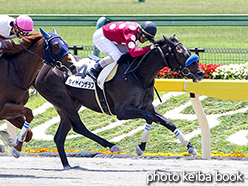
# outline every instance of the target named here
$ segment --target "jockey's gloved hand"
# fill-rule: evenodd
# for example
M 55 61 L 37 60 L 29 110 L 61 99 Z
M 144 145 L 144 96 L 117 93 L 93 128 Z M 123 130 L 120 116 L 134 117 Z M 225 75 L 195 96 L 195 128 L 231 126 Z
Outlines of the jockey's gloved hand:
M 158 44 L 153 44 L 149 46 L 151 47 L 150 48 L 151 50 L 159 46 Z
M 151 50 L 155 48 L 155 44 L 151 44 L 153 45 L 150 45 L 150 48 Z

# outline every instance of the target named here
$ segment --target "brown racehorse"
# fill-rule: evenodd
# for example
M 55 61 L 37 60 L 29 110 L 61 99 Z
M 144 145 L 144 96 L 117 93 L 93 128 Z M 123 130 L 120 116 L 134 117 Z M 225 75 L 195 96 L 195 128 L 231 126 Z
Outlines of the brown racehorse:
M 29 142 L 32 137 L 32 132 L 28 126 L 31 122 L 33 118 L 32 110 L 23 106 L 27 103 L 29 97 L 29 93 L 28 89 L 32 84 L 44 63 L 43 64 L 43 60 L 45 56 L 44 51 L 44 38 L 42 34 L 38 33 L 33 33 L 33 34 L 23 37 L 19 45 L 12 42 L 9 43 L 3 48 L 4 54 L 0 59 L 0 120 L 6 119 L 12 124 L 18 128 L 22 129 L 17 140 L 12 139 L 8 133 L 4 131 L 0 131 L 1 135 L 7 142 L 9 146 L 14 146 L 12 153 L 14 157 L 19 157 L 23 142 Z M 69 65 L 72 65 L 71 56 L 68 51 L 66 54 L 59 59 L 55 59 Z M 61 48 L 59 42 L 55 42 L 51 47 L 51 52 L 55 53 L 54 58 Z M 57 41 L 60 37 L 56 37 Z

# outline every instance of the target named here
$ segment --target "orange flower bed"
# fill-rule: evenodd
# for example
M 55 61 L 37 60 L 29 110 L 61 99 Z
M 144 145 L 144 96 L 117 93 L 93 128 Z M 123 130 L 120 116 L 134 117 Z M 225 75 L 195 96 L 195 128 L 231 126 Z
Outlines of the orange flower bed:
M 239 154 L 239 153 L 237 150 L 235 153 L 231 154 L 226 153 L 226 154 L 222 152 L 218 153 L 216 151 L 212 151 L 211 154 L 212 157 L 248 157 L 248 154 Z M 177 154 L 169 153 L 163 153 L 160 152 L 156 153 L 145 153 L 142 155 L 155 156 L 191 156 L 193 155 L 189 155 L 188 152 L 185 152 Z M 25 153 L 34 153 L 51 152 L 58 152 L 57 148 L 51 150 L 47 148 L 38 149 L 34 150 L 29 148 L 24 150 Z M 105 154 L 127 154 L 127 153 L 123 151 L 124 152 L 117 151 L 119 152 L 113 152 L 103 149 L 99 150 L 101 151 L 97 150 L 87 150 L 93 152 L 97 152 Z M 78 153 L 81 151 L 75 150 L 66 150 L 66 152 L 73 152 Z M 199 155 L 196 157 L 202 157 L 202 155 L 200 152 Z

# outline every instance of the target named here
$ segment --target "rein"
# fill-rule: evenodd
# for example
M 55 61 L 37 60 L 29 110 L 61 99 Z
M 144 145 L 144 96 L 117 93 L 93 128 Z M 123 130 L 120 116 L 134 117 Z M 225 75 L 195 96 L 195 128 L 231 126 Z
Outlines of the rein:
M 138 83 L 144 90 L 142 98 L 143 96 L 144 98 L 145 93 L 151 89 L 151 87 L 145 88 L 142 83 L 139 79 L 135 74 L 134 72 L 140 65 L 147 56 L 152 50 L 151 50 L 147 52 L 141 59 L 138 63 L 133 69 L 129 70 L 132 66 L 132 65 L 136 60 L 137 58 L 132 62 L 131 63 L 128 67 L 126 71 L 124 72 L 123 77 L 126 82 L 127 78 L 126 76 L 128 73 L 132 73 L 132 74 Z M 154 88 L 157 95 L 161 103 L 162 103 L 162 100 L 159 94 L 158 93 L 158 92 L 154 85 L 151 86 Z
M 151 51 L 152 50 L 149 51 L 143 56 L 139 62 L 134 68 L 129 71 L 129 70 L 134 62 L 135 62 L 137 58 L 129 65 L 127 69 L 124 73 L 124 77 L 125 76 L 129 73 L 131 73 L 135 71 L 139 66 L 141 63 L 145 58 Z
M 163 52 L 160 46 L 156 47 L 159 51 L 163 61 L 165 65 L 166 66 L 172 71 L 178 72 L 179 73 L 183 75 L 183 76 L 187 76 L 191 74 L 192 76 L 196 76 L 186 67 L 188 66 L 181 66 L 183 65 L 179 63 L 173 51 L 181 42 L 178 42 L 172 47 L 167 44 L 168 51 L 165 55 Z M 152 50 L 151 50 L 145 54 L 134 68 L 132 70 L 131 68 L 133 64 L 133 62 L 135 62 L 137 58 L 130 64 L 126 70 L 123 75 L 124 80 L 126 81 L 127 79 L 127 77 L 126 77 L 128 73 L 132 73 L 132 74 L 141 87 L 143 87 L 143 89 L 145 89 L 145 92 L 149 90 L 150 90 L 151 87 L 145 88 L 147 87 L 144 87 L 142 83 L 137 76 L 133 73 L 140 65 L 147 56 Z M 166 59 L 167 55 L 168 56 L 171 55 L 176 63 L 177 63 L 179 67 L 177 70 L 176 68 L 172 69 Z M 161 103 L 162 101 L 154 85 L 153 86 L 158 97 L 160 101 Z
M 45 59 L 44 59 L 35 53 L 28 49 L 23 46 L 22 42 L 20 42 L 20 46 L 25 50 L 30 53 L 34 55 L 40 59 L 41 59 L 41 61 L 45 63 Z

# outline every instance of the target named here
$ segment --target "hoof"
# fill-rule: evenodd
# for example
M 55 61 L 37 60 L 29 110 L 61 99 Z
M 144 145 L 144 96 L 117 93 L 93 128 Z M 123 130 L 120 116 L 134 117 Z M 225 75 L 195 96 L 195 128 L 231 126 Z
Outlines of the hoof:
M 68 165 L 63 167 L 65 171 L 66 170 L 72 169 L 73 168 L 69 165 Z
M 198 155 L 198 152 L 197 151 L 192 144 L 189 143 L 187 146 L 188 147 L 188 151 L 189 155 Z
M 122 150 L 116 145 L 115 145 L 111 147 L 110 150 L 112 152 L 117 152 Z
M 11 151 L 12 155 L 16 158 L 19 158 L 20 156 L 20 152 L 18 151 L 14 148 L 13 147 Z
M 4 153 L 5 152 L 5 148 L 4 144 L 0 144 L 0 153 Z M 1 143 L 1 139 L 0 141 Z
M 17 145 L 16 140 L 16 139 L 11 138 L 9 133 L 6 131 L 0 131 L 0 133 L 2 137 L 8 144 L 8 146 L 13 147 Z
M 141 156 L 144 152 L 145 151 L 141 150 L 142 149 L 138 146 L 137 145 L 136 150 L 137 155 Z

